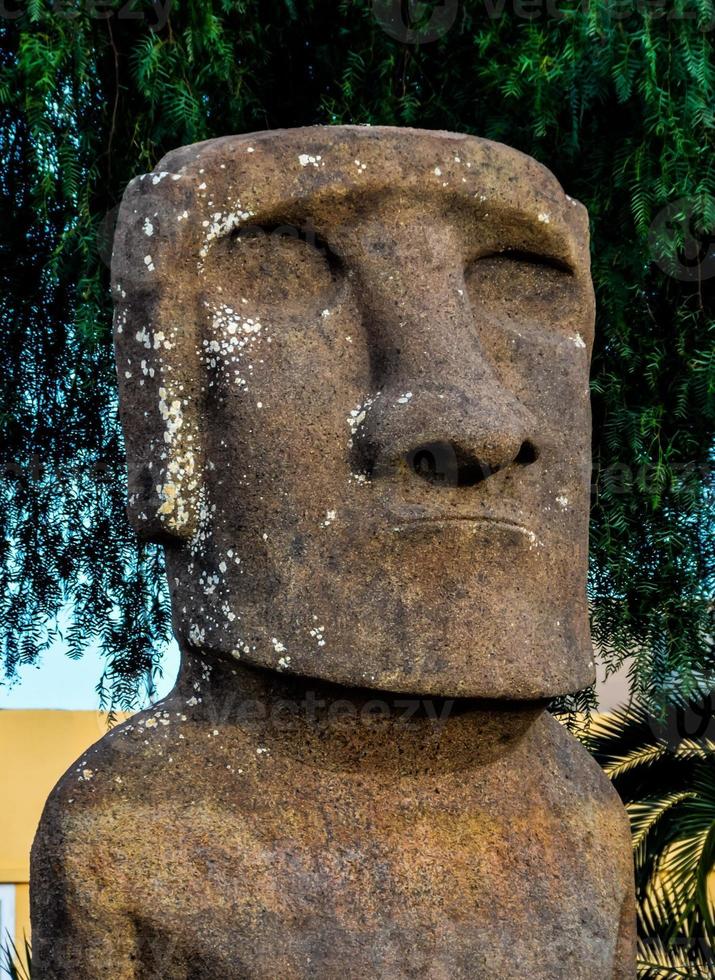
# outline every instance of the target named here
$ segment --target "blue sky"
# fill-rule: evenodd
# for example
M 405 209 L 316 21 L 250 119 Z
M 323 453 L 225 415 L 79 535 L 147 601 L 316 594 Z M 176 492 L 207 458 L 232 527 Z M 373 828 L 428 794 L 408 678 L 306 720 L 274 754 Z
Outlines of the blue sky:
M 74 661 L 65 655 L 63 642 L 57 642 L 43 656 L 36 666 L 20 666 L 17 681 L 10 687 L 0 682 L 0 709 L 47 709 L 90 710 L 99 708 L 99 700 L 95 688 L 103 670 L 104 662 L 95 646 L 87 650 L 81 660 Z M 179 653 L 177 644 L 173 641 L 167 649 L 162 664 L 164 675 L 157 683 L 158 692 L 157 699 L 164 696 L 173 686 L 179 664 Z

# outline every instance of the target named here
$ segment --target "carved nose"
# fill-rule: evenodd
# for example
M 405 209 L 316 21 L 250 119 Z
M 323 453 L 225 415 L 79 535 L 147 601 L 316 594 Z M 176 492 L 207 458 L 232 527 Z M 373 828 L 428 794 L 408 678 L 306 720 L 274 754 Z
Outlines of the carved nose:
M 476 439 L 460 443 L 454 440 L 437 440 L 418 445 L 406 453 L 405 460 L 407 468 L 427 483 L 452 487 L 456 486 L 471 487 L 480 483 L 510 464 L 528 465 L 536 461 L 539 452 L 531 439 L 523 439 L 516 454 L 505 446 L 502 451 L 495 451 L 494 446 L 478 447 Z
M 539 455 L 535 423 L 529 412 L 510 393 L 498 388 L 469 397 L 461 390 L 421 390 L 416 383 L 413 390 L 402 394 L 385 391 L 375 398 L 356 434 L 355 449 L 362 457 L 360 464 L 376 478 L 403 471 L 429 484 L 450 487 L 473 487 L 510 465 L 527 466 L 535 462 Z

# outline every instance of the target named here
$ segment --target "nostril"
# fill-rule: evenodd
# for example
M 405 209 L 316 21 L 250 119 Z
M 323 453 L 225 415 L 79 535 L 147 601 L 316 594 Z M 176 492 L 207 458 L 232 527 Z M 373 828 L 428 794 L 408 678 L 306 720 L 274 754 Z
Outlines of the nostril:
M 525 440 L 522 444 L 517 455 L 514 460 L 515 463 L 521 465 L 528 465 L 535 462 L 539 456 L 539 452 L 536 446 L 529 440 Z
M 449 441 L 434 441 L 417 447 L 406 455 L 405 460 L 410 470 L 428 483 L 451 487 L 462 486 L 474 486 L 494 473 L 499 467 L 492 467 L 487 463 L 474 455 L 464 451 L 461 447 Z
M 416 452 L 413 457 L 411 465 L 416 474 L 429 482 L 436 482 L 443 477 L 439 469 L 436 456 L 434 452 L 427 448 L 423 448 Z
M 475 486 L 490 476 L 498 471 L 499 467 L 492 467 L 486 462 L 475 457 L 464 457 L 460 462 L 458 484 L 461 486 Z
M 438 484 L 446 486 L 457 486 L 458 472 L 456 456 L 453 446 L 447 441 L 434 441 L 419 446 L 407 453 L 405 460 L 407 467 L 419 477 L 432 484 Z

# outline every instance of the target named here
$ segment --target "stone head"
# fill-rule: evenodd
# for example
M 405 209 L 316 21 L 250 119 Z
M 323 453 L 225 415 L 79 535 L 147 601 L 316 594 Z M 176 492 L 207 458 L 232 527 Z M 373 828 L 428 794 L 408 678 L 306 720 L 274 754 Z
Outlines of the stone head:
M 586 686 L 594 680 L 586 598 L 590 449 L 588 376 L 594 317 L 586 212 L 541 165 L 511 148 L 472 136 L 404 129 L 341 126 L 272 131 L 213 140 L 171 152 L 152 172 L 132 181 L 122 200 L 112 261 L 117 363 L 128 462 L 130 518 L 142 537 L 165 545 L 175 631 L 182 648 L 346 685 L 420 694 L 518 699 L 546 698 Z

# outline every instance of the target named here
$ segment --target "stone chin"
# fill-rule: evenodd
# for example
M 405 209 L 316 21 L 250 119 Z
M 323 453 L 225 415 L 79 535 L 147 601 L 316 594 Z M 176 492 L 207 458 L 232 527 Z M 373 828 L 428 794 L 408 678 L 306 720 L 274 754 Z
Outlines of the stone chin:
M 586 600 L 584 563 L 557 561 L 562 552 L 535 547 L 519 530 L 461 521 L 421 529 L 417 540 L 406 539 L 402 529 L 375 538 L 371 549 L 346 546 L 318 555 L 317 541 L 309 542 L 300 564 L 281 551 L 280 534 L 271 535 L 272 546 L 283 558 L 252 579 L 250 561 L 243 574 L 222 575 L 215 602 L 187 571 L 181 556 L 169 557 L 170 578 L 181 583 L 174 600 L 175 631 L 187 655 L 199 649 L 211 655 L 234 658 L 241 663 L 349 686 L 416 695 L 517 700 L 550 698 L 589 686 L 595 679 Z

